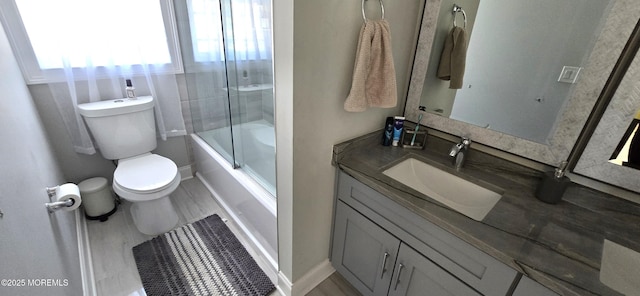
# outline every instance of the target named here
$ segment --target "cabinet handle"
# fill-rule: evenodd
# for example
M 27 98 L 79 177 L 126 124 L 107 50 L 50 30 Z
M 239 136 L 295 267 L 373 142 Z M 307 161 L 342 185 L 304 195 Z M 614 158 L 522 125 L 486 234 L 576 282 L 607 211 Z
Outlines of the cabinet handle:
M 394 289 L 395 290 L 397 290 L 397 287 L 400 281 L 401 274 L 403 269 L 405 266 L 401 263 L 399 263 L 398 275 L 397 275 L 395 284 Z
M 384 273 L 386 272 L 386 266 L 387 258 L 389 257 L 389 253 L 387 252 L 385 252 L 383 256 L 382 266 L 381 279 L 384 277 Z

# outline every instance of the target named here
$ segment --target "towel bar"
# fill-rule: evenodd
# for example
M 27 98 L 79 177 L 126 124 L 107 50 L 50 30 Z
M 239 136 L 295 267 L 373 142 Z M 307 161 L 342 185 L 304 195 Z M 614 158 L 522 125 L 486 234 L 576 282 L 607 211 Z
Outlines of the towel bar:
M 465 12 L 461 7 L 456 4 L 454 4 L 453 9 L 453 18 L 454 16 L 453 23 L 455 28 L 457 26 L 456 21 L 456 13 L 461 12 L 463 16 L 464 22 L 464 27 L 466 30 L 467 21 L 467 17 Z
M 365 12 L 365 1 L 367 0 L 363 0 L 361 1 L 362 11 L 362 15 L 364 22 L 367 22 L 367 20 Z M 381 12 L 382 14 L 381 19 L 384 19 L 384 14 L 385 14 L 383 2 L 382 0 L 379 0 L 381 8 Z M 466 17 L 465 19 L 465 24 L 466 22 Z

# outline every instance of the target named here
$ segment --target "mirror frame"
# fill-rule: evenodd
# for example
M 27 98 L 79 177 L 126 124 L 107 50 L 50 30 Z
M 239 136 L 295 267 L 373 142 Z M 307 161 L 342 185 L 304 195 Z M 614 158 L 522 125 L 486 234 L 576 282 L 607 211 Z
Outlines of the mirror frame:
M 636 52 L 621 82 L 603 113 L 602 118 L 598 123 L 585 148 L 577 162 L 573 172 L 587 177 L 592 178 L 636 192 L 640 194 L 640 184 L 638 180 L 640 176 L 640 170 L 611 163 L 609 159 L 620 140 L 619 136 L 623 135 L 634 118 L 640 107 L 640 93 L 636 92 L 640 84 L 640 52 Z
M 408 120 L 416 122 L 419 114 L 423 114 L 422 125 L 457 136 L 466 136 L 476 142 L 526 158 L 550 165 L 555 166 L 568 158 L 586 122 L 631 34 L 640 15 L 640 7 L 632 0 L 616 0 L 613 4 L 594 45 L 593 49 L 572 92 L 549 140 L 549 144 L 545 145 L 474 125 L 425 112 L 419 111 L 420 100 L 436 29 L 438 14 L 442 0 L 426 0 L 415 56 L 405 108 L 404 115 Z

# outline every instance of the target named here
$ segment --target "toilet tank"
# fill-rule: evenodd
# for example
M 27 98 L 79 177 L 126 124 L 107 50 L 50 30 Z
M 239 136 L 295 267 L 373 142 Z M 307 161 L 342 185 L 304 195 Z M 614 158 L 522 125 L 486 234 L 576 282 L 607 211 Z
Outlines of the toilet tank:
M 100 151 L 104 158 L 113 160 L 125 158 L 146 153 L 155 149 L 157 145 L 155 120 L 153 110 L 154 102 L 152 96 L 143 96 L 136 99 L 118 99 L 95 102 L 78 105 L 79 112 L 83 117 Z

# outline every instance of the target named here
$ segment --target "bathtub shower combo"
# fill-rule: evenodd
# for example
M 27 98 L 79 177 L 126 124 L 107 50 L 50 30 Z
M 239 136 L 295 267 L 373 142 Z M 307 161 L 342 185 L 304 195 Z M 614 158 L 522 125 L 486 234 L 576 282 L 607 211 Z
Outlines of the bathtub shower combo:
M 276 217 L 274 108 L 271 42 L 271 3 L 267 0 L 193 0 L 175 2 L 179 24 L 189 24 L 189 28 L 182 28 L 181 33 L 192 38 L 182 38 L 181 43 L 192 124 L 194 132 L 191 137 L 197 176 L 213 194 L 217 201 L 242 230 L 246 239 L 253 245 L 254 249 L 272 271 L 266 273 L 273 277 L 277 274 L 277 228 Z

